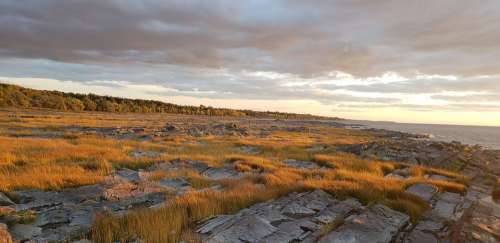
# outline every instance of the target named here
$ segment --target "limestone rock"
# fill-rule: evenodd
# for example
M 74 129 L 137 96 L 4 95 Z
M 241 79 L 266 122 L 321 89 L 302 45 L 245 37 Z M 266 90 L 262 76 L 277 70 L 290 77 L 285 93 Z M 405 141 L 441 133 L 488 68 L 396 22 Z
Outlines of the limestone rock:
M 437 189 L 435 186 L 421 183 L 419 183 L 409 187 L 406 191 L 406 192 L 414 195 L 418 197 L 427 202 L 430 202 L 433 196 L 437 193 Z

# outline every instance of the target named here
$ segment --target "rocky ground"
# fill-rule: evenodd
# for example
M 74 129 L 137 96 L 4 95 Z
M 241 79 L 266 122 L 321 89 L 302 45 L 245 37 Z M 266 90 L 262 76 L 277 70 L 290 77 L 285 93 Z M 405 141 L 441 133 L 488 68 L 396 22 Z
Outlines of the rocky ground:
M 376 242 L 380 243 L 399 242 L 423 243 L 438 242 L 478 242 L 491 243 L 500 241 L 500 205 L 492 200 L 493 181 L 500 176 L 500 153 L 496 151 L 487 151 L 478 146 L 467 146 L 457 142 L 451 143 L 427 141 L 420 136 L 377 130 L 373 132 L 382 138 L 375 142 L 339 146 L 334 149 L 364 157 L 452 169 L 463 172 L 471 178 L 465 194 L 439 191 L 434 185 L 416 184 L 407 188 L 407 192 L 416 196 L 427 202 L 430 208 L 420 220 L 411 222 L 410 216 L 381 204 L 362 205 L 356 198 L 337 198 L 321 190 L 297 192 L 266 202 L 256 204 L 232 214 L 215 216 L 199 222 L 196 230 L 203 242 Z M 169 171 L 188 169 L 195 171 L 208 180 L 237 179 L 255 171 L 241 172 L 230 166 L 212 167 L 200 161 L 177 159 L 158 163 L 148 168 L 135 170 L 123 168 L 114 170 L 102 183 L 55 191 L 21 190 L 0 194 L 0 212 L 7 216 L 0 217 L 0 242 L 89 242 L 85 239 L 95 217 L 106 214 L 125 214 L 136 208 L 158 208 L 166 201 L 189 190 L 206 190 L 192 185 L 189 180 L 181 178 L 151 180 L 158 168 Z M 100 134 L 118 139 L 149 140 L 174 134 L 199 137 L 208 135 L 221 136 L 265 136 L 275 130 L 310 132 L 311 127 L 318 126 L 344 127 L 345 125 L 327 121 L 240 120 L 232 120 L 189 123 L 174 120 L 160 127 L 131 126 L 113 127 L 95 127 L 67 126 L 67 131 Z M 282 162 L 288 167 L 308 169 L 321 169 L 317 163 L 290 159 Z M 44 130 L 27 136 L 59 137 L 66 133 L 61 131 L 49 132 Z M 145 158 L 159 156 L 155 151 L 134 151 L 132 156 Z M 401 180 L 408 179 L 408 171 L 398 170 L 386 175 Z M 258 147 L 240 146 L 240 151 L 248 154 L 259 153 Z M 452 180 L 442 175 L 426 174 L 429 179 Z M 213 190 L 224 190 L 223 186 L 216 184 L 208 187 Z M 327 148 L 320 146 L 309 148 L 320 151 Z M 30 215 L 10 213 L 17 212 Z

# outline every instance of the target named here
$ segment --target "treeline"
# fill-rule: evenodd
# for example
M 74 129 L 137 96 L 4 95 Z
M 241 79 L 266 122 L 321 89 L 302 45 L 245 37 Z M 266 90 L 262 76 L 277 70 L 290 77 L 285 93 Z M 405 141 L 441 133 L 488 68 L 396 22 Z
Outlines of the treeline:
M 131 99 L 97 95 L 93 94 L 80 94 L 55 91 L 36 90 L 14 85 L 0 83 L 0 107 L 37 108 L 42 108 L 53 109 L 61 111 L 75 111 L 73 112 L 88 111 L 113 112 L 122 113 L 130 112 L 137 113 L 166 113 L 196 115 L 225 116 L 238 116 L 263 117 L 289 119 L 326 118 L 307 114 L 299 114 L 276 112 L 262 112 L 247 110 L 240 110 L 208 107 L 203 105 L 197 106 L 185 106 L 151 100 Z

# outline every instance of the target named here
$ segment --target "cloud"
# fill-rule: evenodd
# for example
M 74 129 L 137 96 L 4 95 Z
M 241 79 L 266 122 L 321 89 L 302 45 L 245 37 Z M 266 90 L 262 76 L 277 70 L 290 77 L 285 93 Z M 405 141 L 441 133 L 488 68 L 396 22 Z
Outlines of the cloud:
M 484 0 L 480 4 L 465 0 L 420 1 L 374 0 L 316 0 L 308 1 L 286 0 L 266 1 L 262 0 L 240 1 L 216 0 L 212 1 L 182 0 L 157 1 L 153 0 L 24 0 L 1 0 L 0 6 L 0 76 L 8 78 L 37 78 L 57 80 L 67 84 L 81 83 L 82 93 L 105 87 L 130 91 L 136 89 L 152 97 L 175 97 L 184 96 L 198 99 L 239 100 L 253 101 L 276 100 L 304 105 L 309 102 L 333 112 L 342 110 L 397 109 L 425 112 L 440 110 L 457 111 L 461 110 L 500 112 L 500 41 L 500 3 L 495 0 Z
M 3 56 L 27 58 L 38 58 L 77 63 L 148 63 L 178 65 L 209 68 L 223 68 L 292 73 L 306 77 L 314 77 L 322 73 L 337 70 L 360 76 L 378 76 L 385 72 L 413 73 L 417 71 L 433 74 L 475 75 L 498 74 L 500 47 L 500 34 L 499 17 L 500 4 L 493 0 L 483 1 L 479 4 L 468 1 L 387 1 L 230 1 L 217 1 L 89 0 L 85 1 L 29 0 L 25 1 L 5 0 L 0 3 L 0 52 Z

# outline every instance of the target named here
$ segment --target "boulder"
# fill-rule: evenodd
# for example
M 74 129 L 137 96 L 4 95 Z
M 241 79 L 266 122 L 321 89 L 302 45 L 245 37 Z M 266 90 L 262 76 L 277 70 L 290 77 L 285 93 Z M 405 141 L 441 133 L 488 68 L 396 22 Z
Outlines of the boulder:
M 8 231 L 7 225 L 0 223 L 0 243 L 12 243 L 12 238 L 9 232 Z
M 0 193 L 0 206 L 10 206 L 15 204 L 14 202 L 10 200 L 11 199 L 6 196 L 6 195 L 1 192 Z
M 430 202 L 433 196 L 437 193 L 438 190 L 436 186 L 420 183 L 410 186 L 406 191 L 406 192 L 416 196 L 427 202 Z

